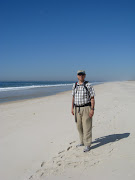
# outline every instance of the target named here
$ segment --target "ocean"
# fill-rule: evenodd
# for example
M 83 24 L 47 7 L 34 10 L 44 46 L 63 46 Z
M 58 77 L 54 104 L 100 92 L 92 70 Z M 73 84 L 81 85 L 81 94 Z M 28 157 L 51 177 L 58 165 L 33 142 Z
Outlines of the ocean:
M 58 93 L 61 92 L 72 90 L 73 83 L 76 83 L 73 81 L 1 81 L 0 84 L 0 103 L 4 103 L 5 102 L 21 100 L 28 99 L 53 95 Z M 93 85 L 94 85 L 102 83 L 104 82 L 92 82 L 88 81 Z

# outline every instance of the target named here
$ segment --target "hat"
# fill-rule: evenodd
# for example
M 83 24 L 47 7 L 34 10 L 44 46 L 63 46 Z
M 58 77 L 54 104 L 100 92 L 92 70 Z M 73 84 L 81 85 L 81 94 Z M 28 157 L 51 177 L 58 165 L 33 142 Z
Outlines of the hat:
M 84 74 L 85 75 L 86 74 L 84 70 L 78 70 L 77 72 L 77 76 L 79 74 Z

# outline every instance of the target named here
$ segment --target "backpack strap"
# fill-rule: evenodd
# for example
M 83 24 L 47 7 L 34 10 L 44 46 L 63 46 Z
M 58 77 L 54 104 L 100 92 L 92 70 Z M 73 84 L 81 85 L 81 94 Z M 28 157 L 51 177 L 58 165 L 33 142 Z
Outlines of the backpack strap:
M 77 81 L 75 84 L 74 90 L 75 89 L 77 85 Z
M 86 84 L 90 81 L 85 81 L 84 84 L 84 86 L 86 90 L 88 92 L 89 98 L 90 96 L 90 91 L 89 93 L 87 86 L 86 88 Z
M 89 81 L 85 81 L 84 84 L 85 89 L 86 87 L 87 92 L 88 90 L 86 86 L 86 85 L 88 82 Z
M 85 81 L 84 84 L 85 88 L 87 88 L 86 85 L 89 81 Z

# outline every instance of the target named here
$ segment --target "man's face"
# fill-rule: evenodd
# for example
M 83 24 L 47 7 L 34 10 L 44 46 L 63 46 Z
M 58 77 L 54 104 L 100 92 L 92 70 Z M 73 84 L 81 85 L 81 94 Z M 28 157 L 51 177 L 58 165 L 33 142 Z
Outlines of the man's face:
M 79 74 L 81 75 L 77 75 L 78 80 L 80 81 L 84 81 L 84 80 L 86 76 L 86 74 Z

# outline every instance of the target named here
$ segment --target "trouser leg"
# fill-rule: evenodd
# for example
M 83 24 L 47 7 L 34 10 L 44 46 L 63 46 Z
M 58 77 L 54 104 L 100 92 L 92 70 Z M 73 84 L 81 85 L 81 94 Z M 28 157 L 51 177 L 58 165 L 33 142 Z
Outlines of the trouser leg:
M 83 137 L 84 145 L 87 146 L 91 146 L 92 140 L 92 118 L 89 117 L 90 107 L 91 106 L 85 106 L 84 109 L 82 116 L 82 120 L 83 130 Z
M 78 112 L 78 109 L 79 107 L 76 107 L 76 116 L 77 120 L 76 124 L 79 135 L 81 145 L 82 143 L 83 145 L 83 130 L 82 121 L 81 108 L 80 108 L 80 112 Z M 75 111 L 74 110 L 74 112 L 75 112 Z

